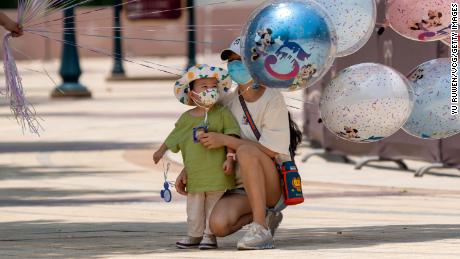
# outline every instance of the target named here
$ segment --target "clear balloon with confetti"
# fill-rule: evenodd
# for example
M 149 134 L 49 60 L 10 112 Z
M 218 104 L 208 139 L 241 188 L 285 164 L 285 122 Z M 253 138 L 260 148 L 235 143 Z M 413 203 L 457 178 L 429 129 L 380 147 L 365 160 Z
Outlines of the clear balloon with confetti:
M 321 117 L 325 125 L 328 129 L 339 137 L 353 142 L 364 143 L 379 141 L 393 134 L 401 128 L 409 117 L 413 106 L 413 96 L 412 89 L 408 80 L 397 71 L 391 68 L 380 64 L 368 63 L 364 63 L 349 67 L 341 71 L 325 88 L 320 101 L 320 109 Z
M 255 83 L 291 91 L 302 89 L 312 85 L 320 79 L 330 68 L 335 58 L 336 52 L 336 32 L 331 20 L 322 7 L 314 1 L 306 0 L 272 0 L 266 2 L 257 8 L 251 15 L 247 23 L 242 30 L 242 51 L 244 63 L 248 68 Z
M 410 117 L 403 128 L 408 133 L 419 138 L 434 139 L 440 139 L 449 137 L 460 132 L 460 115 L 451 115 L 451 95 L 450 62 L 449 58 L 442 58 L 429 61 L 420 65 L 413 70 L 408 77 L 412 83 L 414 88 L 415 101 L 413 110 Z
M 316 0 L 326 11 L 331 18 L 337 33 L 337 56 L 340 57 L 351 55 L 363 47 L 371 37 L 375 27 L 377 12 L 376 2 L 373 0 Z
M 413 40 L 422 41 L 435 41 L 447 38 L 451 31 L 450 10 L 450 5 L 453 0 L 387 0 L 387 19 L 390 25 L 396 32 L 405 37 Z

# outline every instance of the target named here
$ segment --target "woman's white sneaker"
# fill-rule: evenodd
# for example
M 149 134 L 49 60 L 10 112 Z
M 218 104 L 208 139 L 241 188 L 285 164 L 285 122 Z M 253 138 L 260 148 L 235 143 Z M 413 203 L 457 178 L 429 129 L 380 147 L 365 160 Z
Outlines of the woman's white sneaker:
M 244 235 L 242 239 L 238 241 L 237 246 L 238 250 L 253 250 L 270 249 L 274 249 L 274 243 L 273 238 L 269 230 L 264 228 L 264 227 L 257 223 L 253 222 L 249 226 L 248 232 Z
M 283 214 L 280 212 L 278 212 L 268 211 L 266 218 L 266 223 L 268 227 L 270 230 L 272 237 L 273 237 L 283 218 Z

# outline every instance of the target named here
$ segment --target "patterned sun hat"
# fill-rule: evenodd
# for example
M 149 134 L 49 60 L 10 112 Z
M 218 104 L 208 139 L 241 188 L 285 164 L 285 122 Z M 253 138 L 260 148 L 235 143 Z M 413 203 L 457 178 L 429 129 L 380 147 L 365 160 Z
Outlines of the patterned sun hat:
M 227 71 L 219 67 L 215 67 L 209 66 L 205 64 L 201 64 L 192 67 L 188 69 L 184 75 L 180 79 L 175 82 L 174 89 L 174 93 L 176 97 L 180 102 L 184 104 L 193 106 L 194 104 L 189 100 L 188 93 L 190 90 L 189 83 L 193 81 L 198 79 L 209 78 L 216 78 L 218 82 L 217 87 L 220 96 L 227 94 L 230 90 L 232 85 L 232 81 Z

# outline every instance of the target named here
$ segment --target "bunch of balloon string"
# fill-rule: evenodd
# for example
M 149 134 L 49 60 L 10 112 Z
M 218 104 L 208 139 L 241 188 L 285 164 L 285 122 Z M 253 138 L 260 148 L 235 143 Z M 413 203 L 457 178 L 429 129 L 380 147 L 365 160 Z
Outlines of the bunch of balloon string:
M 218 24 L 183 26 L 184 31 L 193 31 L 199 26 L 206 30 L 234 31 L 235 37 L 240 34 L 244 40 L 241 47 L 242 59 L 256 84 L 274 88 L 284 91 L 296 91 L 305 89 L 319 82 L 331 68 L 335 59 L 353 54 L 362 48 L 369 40 L 375 29 L 377 14 L 377 5 L 375 0 L 269 0 L 257 7 L 249 17 L 246 24 Z M 414 108 L 414 94 L 411 83 L 420 84 L 420 89 L 428 88 L 429 83 L 445 85 L 447 81 L 443 76 L 447 72 L 429 68 L 433 66 L 430 62 L 424 72 L 425 80 L 420 80 L 420 70 L 409 79 L 393 69 L 380 64 L 367 64 L 355 65 L 340 72 L 325 89 L 321 99 L 320 110 L 325 126 L 339 137 L 355 142 L 374 142 L 389 136 L 402 127 L 410 132 L 415 132 L 410 125 L 403 127 L 406 121 L 421 125 L 415 118 L 425 118 L 428 111 Z M 53 36 L 77 32 L 75 24 L 60 31 L 51 29 L 72 17 L 54 18 L 54 14 L 89 3 L 94 0 L 18 0 L 18 23 L 22 25 L 25 32 L 106 56 L 110 56 L 147 68 L 178 76 L 184 73 L 183 69 L 146 60 L 114 54 L 95 47 L 66 41 Z M 433 1 L 425 0 L 387 0 L 387 20 L 384 24 L 408 39 L 425 42 L 440 40 L 447 41 L 451 30 L 448 18 L 450 0 Z M 5 92 L 13 114 L 23 128 L 38 134 L 41 128 L 34 109 L 27 100 L 10 45 L 11 35 L 6 35 L 3 46 L 6 84 Z M 435 132 L 429 132 L 425 129 L 414 135 L 425 138 L 450 136 L 460 131 L 460 119 L 445 115 L 444 107 L 441 114 L 447 126 Z M 101 33 L 105 30 L 118 30 L 128 33 L 133 31 L 148 32 L 167 30 L 167 27 L 155 26 L 130 28 L 105 26 L 91 29 L 97 33 L 78 33 L 78 36 L 113 39 L 114 36 Z M 188 41 L 174 39 L 122 36 L 122 40 L 133 40 L 157 42 L 184 43 Z M 90 19 L 79 19 L 78 24 L 110 19 L 112 15 L 105 17 L 101 14 Z M 235 3 L 251 0 L 223 0 L 193 7 Z M 80 17 L 114 7 L 106 6 L 79 12 Z M 228 42 L 193 41 L 208 46 L 215 44 L 222 48 L 227 47 Z M 128 0 L 114 6 L 126 5 L 140 0 Z M 363 96 L 373 96 L 373 101 L 362 100 Z M 387 118 L 389 113 L 393 115 L 391 121 L 377 119 Z M 420 101 L 422 89 L 415 93 Z M 404 112 L 400 112 L 394 107 L 404 107 Z M 168 12 L 173 10 L 162 10 L 148 13 Z M 409 119 L 410 114 L 424 112 Z M 377 83 L 381 86 L 377 92 L 374 88 Z M 389 84 L 383 84 L 389 79 L 395 79 Z M 444 64 L 443 60 L 432 64 Z M 427 71 L 439 74 L 428 75 Z M 188 6 L 180 9 L 193 8 Z M 305 28 L 300 30 L 291 28 Z
M 116 36 L 100 33 L 105 31 L 111 32 L 115 30 L 127 32 L 126 28 L 110 26 L 90 27 L 97 33 L 76 33 L 76 24 L 73 20 L 76 15 L 56 18 L 59 13 L 89 4 L 95 0 L 18 0 L 17 22 L 23 29 L 25 34 L 33 35 L 64 44 L 70 45 L 103 56 L 118 58 L 126 62 L 138 65 L 142 67 L 177 76 L 181 75 L 184 70 L 174 66 L 170 66 L 146 60 L 139 60 L 133 57 L 127 57 L 85 44 L 70 42 L 58 36 L 73 33 L 79 36 L 111 40 Z M 41 118 L 37 114 L 33 106 L 27 99 L 21 76 L 14 55 L 15 51 L 27 56 L 11 44 L 12 34 L 8 32 L 3 39 L 3 59 L 6 85 L 4 89 L 0 89 L 0 94 L 5 95 L 14 117 L 21 126 L 23 133 L 27 130 L 38 135 L 44 128 L 40 123 Z M 203 30 L 235 31 L 240 32 L 241 24 L 214 25 L 192 25 L 176 26 L 185 32 L 190 31 L 196 31 L 199 26 Z M 174 9 L 144 12 L 140 15 L 144 15 L 188 9 L 194 7 L 218 5 L 246 1 L 248 0 L 226 0 Z M 120 40 L 128 40 L 158 42 L 186 43 L 186 40 L 142 37 L 135 37 L 123 36 Z M 83 17 L 92 13 L 100 13 L 104 10 L 119 6 L 124 6 L 141 0 L 128 0 L 115 5 L 98 7 L 81 12 L 78 15 Z M 143 33 L 167 31 L 167 26 L 156 26 L 130 27 L 129 32 L 134 31 Z M 78 20 L 79 24 L 92 23 L 96 20 L 110 20 L 112 16 L 99 15 L 95 18 Z M 201 44 L 209 46 L 213 44 L 219 44 L 219 42 L 194 41 L 195 44 Z M 62 23 L 71 23 L 62 29 L 52 29 L 58 26 L 62 26 Z M 54 82 L 46 70 L 42 71 Z M 222 47 L 226 45 L 220 41 Z M 32 70 L 36 72 L 43 72 Z

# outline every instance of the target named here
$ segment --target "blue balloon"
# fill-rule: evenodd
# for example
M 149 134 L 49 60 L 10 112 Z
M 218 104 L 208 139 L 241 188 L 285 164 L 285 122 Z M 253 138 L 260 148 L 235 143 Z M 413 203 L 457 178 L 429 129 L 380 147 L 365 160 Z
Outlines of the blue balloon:
M 428 139 L 441 139 L 460 133 L 460 115 L 451 115 L 451 72 L 450 74 L 451 64 L 449 58 L 442 58 L 429 61 L 420 65 L 410 73 L 409 78 L 413 85 L 415 97 L 415 101 L 413 110 L 408 120 L 403 127 L 406 132 L 416 137 Z
M 324 76 L 331 66 L 335 58 L 336 50 L 336 32 L 329 17 L 320 5 L 313 1 L 307 0 L 272 0 L 264 3 L 253 12 L 242 32 L 242 45 L 241 50 L 244 62 L 248 68 L 255 83 L 275 88 L 286 89 L 290 91 L 302 89 L 311 86 Z

